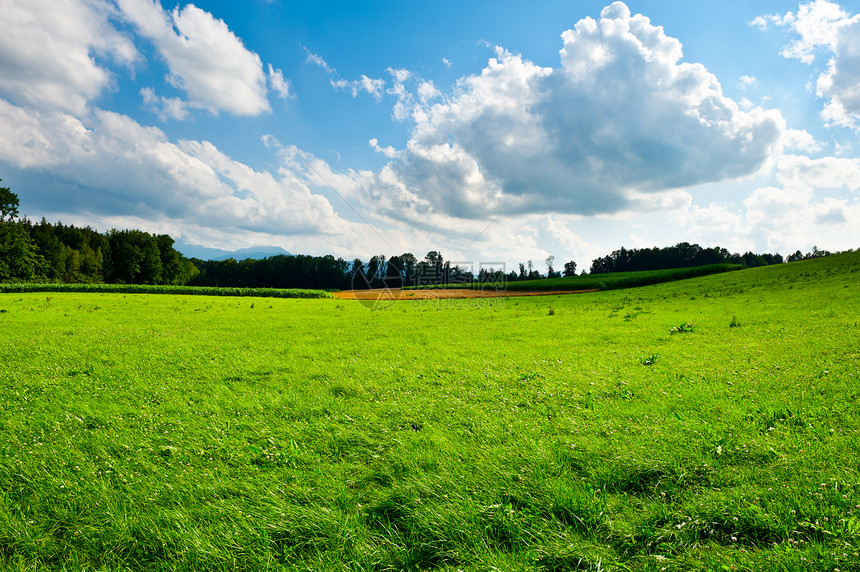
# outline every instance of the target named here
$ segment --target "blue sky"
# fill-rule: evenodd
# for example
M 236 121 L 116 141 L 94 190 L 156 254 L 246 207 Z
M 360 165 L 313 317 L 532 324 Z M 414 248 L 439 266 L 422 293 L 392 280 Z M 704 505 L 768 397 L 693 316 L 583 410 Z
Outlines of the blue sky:
M 0 179 L 20 196 L 22 215 L 103 229 L 132 227 L 172 235 L 181 243 L 229 249 L 273 244 L 293 252 L 350 258 L 439 250 L 449 260 L 470 263 L 534 261 L 539 268 L 548 254 L 587 267 L 592 259 L 621 247 L 663 246 L 686 241 L 744 251 L 791 253 L 816 247 L 837 250 L 860 247 L 860 14 L 859 2 L 576 2 L 348 2 L 88 0 L 0 1 Z

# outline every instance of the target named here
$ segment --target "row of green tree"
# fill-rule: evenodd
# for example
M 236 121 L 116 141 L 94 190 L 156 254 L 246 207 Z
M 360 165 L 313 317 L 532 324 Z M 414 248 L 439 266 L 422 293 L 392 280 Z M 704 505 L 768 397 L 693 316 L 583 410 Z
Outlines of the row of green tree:
M 18 219 L 19 199 L 8 187 L 0 187 L 0 282 L 17 281 L 41 281 L 77 283 L 185 284 L 199 272 L 193 264 L 173 248 L 174 240 L 168 235 L 154 235 L 138 230 L 113 230 L 102 234 L 89 227 L 81 228 L 48 222 L 43 218 L 38 224 L 26 219 Z
M 429 251 L 422 260 L 409 252 L 389 257 L 382 255 L 373 256 L 366 262 L 358 258 L 350 262 L 329 255 L 323 257 L 278 255 L 259 260 L 248 259 L 240 261 L 230 259 L 218 261 L 191 259 L 200 272 L 190 281 L 191 285 L 229 287 L 252 287 L 339 289 L 399 288 L 404 286 L 450 284 L 495 284 L 514 281 L 576 275 L 576 264 L 573 260 L 565 263 L 563 273 L 553 270 L 554 256 L 546 259 L 548 270 L 546 274 L 536 270 L 532 261 L 519 264 L 518 268 L 508 272 L 504 263 L 468 263 L 447 261 L 439 251 Z
M 154 235 L 138 230 L 111 230 L 106 233 L 45 221 L 34 223 L 27 219 L 18 220 L 18 197 L 7 188 L 0 187 L 0 281 L 32 281 L 163 284 L 256 288 L 357 289 L 441 284 L 490 283 L 576 276 L 577 266 L 573 260 L 564 263 L 561 271 L 556 270 L 554 256 L 546 257 L 547 273 L 539 272 L 530 260 L 509 271 L 503 263 L 487 264 L 458 263 L 447 260 L 437 251 L 431 251 L 421 260 L 411 253 L 392 256 L 377 255 L 365 262 L 358 258 L 350 262 L 333 256 L 281 255 L 261 259 L 209 261 L 186 258 L 173 248 L 174 241 L 168 234 Z M 785 260 L 778 254 L 734 254 L 721 247 L 707 248 L 684 242 L 671 247 L 617 250 L 604 257 L 592 260 L 591 274 L 689 267 L 723 263 L 740 264 L 749 267 L 781 263 Z M 827 256 L 829 252 L 815 248 L 807 255 L 798 251 L 788 257 L 788 261 Z
M 750 252 L 743 254 L 732 253 L 722 247 L 704 248 L 697 244 L 683 242 L 674 246 L 659 248 L 627 249 L 623 247 L 604 257 L 593 260 L 590 271 L 593 274 L 616 272 L 655 270 L 691 267 L 727 263 L 753 267 L 783 263 L 785 259 L 779 254 L 757 254 Z
M 190 281 L 191 285 L 230 287 L 252 287 L 339 289 L 361 289 L 391 287 L 401 287 L 405 285 L 474 281 L 474 275 L 447 261 L 436 251 L 431 251 L 420 261 L 410 252 L 388 258 L 383 255 L 371 257 L 366 263 L 358 258 L 351 262 L 328 255 L 322 257 L 302 255 L 276 255 L 259 260 L 249 259 L 238 261 L 234 259 L 207 261 L 191 259 L 200 272 Z

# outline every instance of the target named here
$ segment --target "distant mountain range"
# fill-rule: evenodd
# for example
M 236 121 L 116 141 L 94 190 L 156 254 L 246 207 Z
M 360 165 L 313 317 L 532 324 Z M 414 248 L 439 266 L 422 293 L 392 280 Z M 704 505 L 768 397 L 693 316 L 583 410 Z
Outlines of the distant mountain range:
M 280 255 L 291 255 L 291 253 L 280 247 L 272 246 L 261 246 L 245 248 L 232 251 L 214 248 L 205 247 L 176 241 L 174 248 L 188 258 L 197 258 L 203 260 L 213 260 L 218 261 L 232 258 L 237 260 L 252 259 L 262 259 L 268 257 Z

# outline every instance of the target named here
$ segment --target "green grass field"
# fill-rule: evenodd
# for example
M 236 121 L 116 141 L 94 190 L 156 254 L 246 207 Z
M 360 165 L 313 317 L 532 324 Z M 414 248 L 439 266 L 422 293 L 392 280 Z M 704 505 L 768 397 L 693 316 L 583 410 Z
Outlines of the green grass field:
M 188 295 L 246 297 L 307 298 L 332 298 L 330 291 L 306 289 L 251 288 L 168 285 L 127 284 L 47 283 L 0 283 L 0 294 L 7 293 L 92 293 L 137 294 Z
M 0 294 L 0 568 L 12 570 L 436 570 L 440 571 L 685 570 L 860 570 L 860 252 L 814 260 L 734 272 L 633 289 L 562 296 L 396 303 L 389 311 L 369 311 L 359 303 L 328 299 L 244 298 L 130 294 L 22 293 Z

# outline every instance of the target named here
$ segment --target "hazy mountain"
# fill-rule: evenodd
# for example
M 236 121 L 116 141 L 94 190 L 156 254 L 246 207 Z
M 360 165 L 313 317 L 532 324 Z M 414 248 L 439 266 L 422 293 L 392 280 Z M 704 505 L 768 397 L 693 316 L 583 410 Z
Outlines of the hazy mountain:
M 231 258 L 238 260 L 251 259 L 259 259 L 279 255 L 291 255 L 291 253 L 280 247 L 272 246 L 259 246 L 251 247 L 230 251 L 185 243 L 178 241 L 174 244 L 174 248 L 188 258 L 196 258 L 204 260 L 225 260 Z

